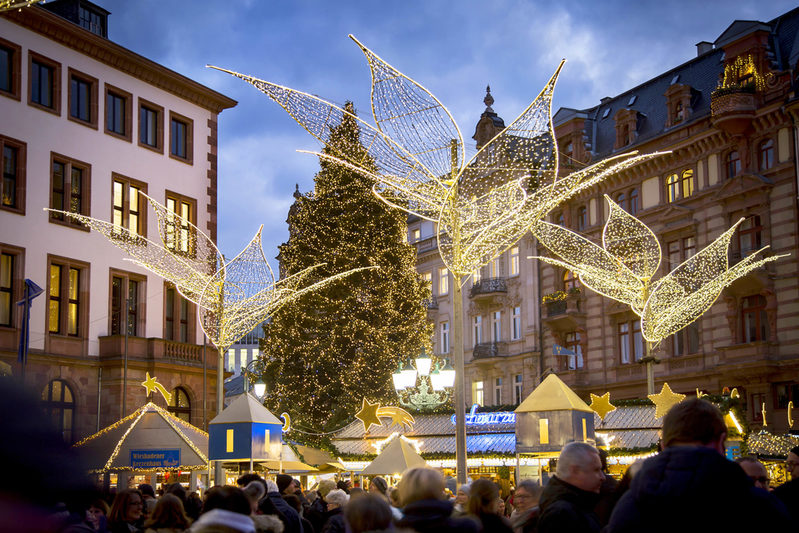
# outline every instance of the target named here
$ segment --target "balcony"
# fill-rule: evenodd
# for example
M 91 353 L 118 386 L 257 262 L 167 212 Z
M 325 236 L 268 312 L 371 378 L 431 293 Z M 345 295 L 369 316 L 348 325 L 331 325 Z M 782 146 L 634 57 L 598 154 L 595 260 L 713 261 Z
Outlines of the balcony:
M 576 319 L 586 317 L 582 308 L 583 304 L 583 299 L 581 289 L 573 289 L 568 292 L 560 291 L 546 295 L 542 298 L 542 302 L 545 312 L 543 319 L 552 327 L 562 326 L 569 329 L 576 324 Z
M 732 87 L 720 88 L 714 91 L 711 96 L 711 105 L 712 121 L 714 125 L 731 135 L 739 135 L 744 133 L 750 126 L 756 112 L 756 96 L 753 85 L 742 87 Z
M 507 293 L 507 284 L 505 278 L 485 278 L 473 284 L 470 290 L 470 298 L 479 301 L 491 301 L 494 297 Z
M 486 359 L 495 357 L 508 356 L 508 346 L 507 342 L 492 342 L 490 343 L 481 343 L 476 345 L 473 350 L 473 360 L 482 359 Z
M 417 254 L 431 250 L 435 250 L 438 246 L 437 238 L 436 236 L 432 236 L 424 239 L 418 240 L 413 243 L 416 247 L 417 251 Z
M 192 365 L 203 365 L 203 346 L 189 343 L 185 343 L 157 338 L 132 337 L 128 338 L 128 357 L 132 358 L 157 361 L 168 363 Z M 99 336 L 99 354 L 101 358 L 112 358 L 121 357 L 125 350 L 125 339 L 124 335 Z M 209 367 L 216 367 L 216 349 L 209 345 L 206 349 L 207 363 Z
M 437 310 L 439 307 L 438 301 L 436 296 L 431 296 L 431 297 L 424 300 L 423 303 L 427 310 Z

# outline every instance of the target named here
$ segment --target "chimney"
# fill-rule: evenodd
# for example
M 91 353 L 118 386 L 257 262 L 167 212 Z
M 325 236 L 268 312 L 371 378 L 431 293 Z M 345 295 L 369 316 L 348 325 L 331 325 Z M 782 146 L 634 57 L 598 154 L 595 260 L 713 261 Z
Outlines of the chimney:
M 697 52 L 697 57 L 701 56 L 713 50 L 713 43 L 706 41 L 702 41 L 696 44 Z

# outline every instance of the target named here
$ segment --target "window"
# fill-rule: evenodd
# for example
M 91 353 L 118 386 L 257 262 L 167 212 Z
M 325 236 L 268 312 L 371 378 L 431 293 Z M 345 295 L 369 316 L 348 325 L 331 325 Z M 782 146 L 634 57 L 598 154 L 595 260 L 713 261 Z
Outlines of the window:
M 4 249 L 0 254 L 0 326 L 9 327 L 15 326 L 14 314 L 15 304 L 19 297 L 15 292 L 16 272 L 18 258 L 18 254 L 8 253 Z
M 631 189 L 629 196 L 629 208 L 628 212 L 632 215 L 636 215 L 639 210 L 639 193 L 637 189 Z
M 510 276 L 515 276 L 519 275 L 520 271 L 519 246 L 513 246 L 510 250 L 510 259 L 509 264 Z
M 69 260 L 51 258 L 48 267 L 49 272 L 48 285 L 49 304 L 47 320 L 49 333 L 76 337 L 85 337 L 87 330 L 87 311 L 86 306 L 88 302 L 88 266 Z
M 191 405 L 187 392 L 181 387 L 176 387 L 172 392 L 172 398 L 167 410 L 169 412 L 178 418 L 183 420 L 188 423 L 191 423 Z
M 513 307 L 512 316 L 512 325 L 511 340 L 517 340 L 521 339 L 521 306 Z
M 112 270 L 111 279 L 110 335 L 125 335 L 125 326 L 127 322 L 127 333 L 131 336 L 142 336 L 144 332 L 144 304 L 146 297 L 145 285 L 146 281 L 145 277 L 129 273 Z
M 666 184 L 668 202 L 671 203 L 676 201 L 679 197 L 679 179 L 677 174 L 672 174 L 667 177 Z
M 699 329 L 698 325 L 695 321 L 679 331 L 672 336 L 673 348 L 673 355 L 677 356 L 696 353 L 699 351 Z
M 115 174 L 112 181 L 112 222 L 114 226 L 113 232 L 117 237 L 130 236 L 123 228 L 128 230 L 135 235 L 146 236 L 146 229 L 145 220 L 146 206 L 144 200 L 139 193 L 146 193 L 146 184 Z
M 420 240 L 421 236 L 421 232 L 419 228 L 415 228 L 411 230 L 411 235 L 410 242 L 416 242 Z
M 21 47 L 13 43 L 0 38 L 0 94 L 19 100 L 20 98 L 20 83 Z
M 235 360 L 235 349 L 229 348 L 226 355 L 226 371 L 230 372 L 234 372 Z
M 90 165 L 56 154 L 51 154 L 51 198 L 50 205 L 52 209 L 89 216 L 90 196 L 89 186 L 90 182 Z M 51 212 L 49 218 L 51 222 L 56 222 L 83 229 L 87 229 L 82 223 L 65 216 L 64 214 Z
M 441 353 L 445 354 L 449 353 L 450 349 L 449 336 L 449 322 L 441 322 Z
M 572 271 L 568 270 L 564 272 L 562 280 L 563 280 L 563 291 L 568 292 L 574 289 L 579 289 L 580 285 L 579 279 L 575 277 Z
M 523 374 L 516 374 L 514 378 L 514 404 L 520 404 L 523 399 Z
M 61 88 L 60 80 L 61 66 L 60 64 L 33 52 L 29 52 L 29 104 L 40 109 L 60 115 L 60 102 Z
M 753 420 L 757 422 L 762 422 L 763 418 L 762 417 L 763 405 L 766 400 L 766 395 L 763 393 L 754 393 L 750 394 L 751 410 Z
M 564 214 L 561 210 L 552 216 L 552 221 L 553 223 L 562 227 L 565 227 L 565 219 Z
M 584 364 L 581 341 L 581 334 L 578 332 L 569 332 L 565 334 L 565 348 L 574 352 L 576 354 L 562 358 L 561 368 L 571 370 L 579 368 L 583 368 Z
M 167 192 L 166 206 L 169 213 L 166 219 L 166 246 L 174 251 L 190 256 L 195 253 L 194 234 L 194 228 L 191 226 L 196 223 L 195 215 L 196 211 L 194 200 L 172 193 Z
M 475 346 L 482 343 L 482 316 L 475 316 L 473 319 L 473 342 Z
M 501 339 L 501 319 L 502 311 L 496 311 L 492 313 L 492 342 L 499 342 Z
M 667 196 L 669 204 L 680 199 L 684 199 L 690 197 L 694 191 L 694 173 L 692 169 L 686 169 L 679 174 L 675 173 L 668 176 L 666 182 Z
M 678 124 L 684 120 L 684 109 L 682 101 L 678 101 L 674 107 L 674 111 L 672 119 L 672 124 Z
M 448 269 L 444 267 L 445 268 L 439 268 L 438 273 L 439 280 L 438 291 L 438 295 L 444 295 L 448 294 L 449 290 L 449 278 Z
M 480 406 L 484 406 L 484 385 L 483 381 L 474 381 L 472 384 L 472 403 Z
M 644 352 L 643 338 L 641 332 L 640 320 L 619 323 L 617 327 L 619 348 L 620 352 L 620 360 L 622 364 L 626 364 L 639 361 L 643 358 Z
M 582 206 L 578 208 L 577 225 L 577 230 L 581 231 L 586 229 L 588 225 L 588 212 L 586 206 Z
M 69 71 L 69 119 L 97 129 L 97 111 L 98 107 L 97 100 L 98 82 L 96 78 L 87 75 L 70 68 Z
M 768 336 L 768 320 L 765 308 L 766 306 L 766 300 L 764 296 L 760 295 L 755 295 L 743 298 L 741 311 L 742 319 L 742 342 L 747 343 L 767 340 Z
M 2 170 L 2 200 L 0 204 L 0 209 L 15 212 L 21 214 L 25 214 L 25 172 L 26 144 L 10 138 L 0 135 L 0 166 Z
M 728 153 L 726 157 L 726 175 L 727 179 L 732 179 L 740 172 L 741 168 L 741 163 L 738 151 L 734 150 Z
M 759 250 L 762 246 L 762 235 L 763 229 L 759 215 L 748 215 L 738 228 L 737 233 L 738 248 L 741 258 L 746 257 Z
M 494 405 L 502 405 L 502 377 L 497 377 L 494 381 Z
M 682 263 L 691 257 L 696 253 L 696 241 L 695 237 L 685 237 L 667 243 L 668 264 L 667 267 L 670 272 Z
M 624 193 L 619 193 L 616 197 L 615 202 L 617 205 L 626 211 L 629 211 L 626 201 L 627 199 Z
M 789 402 L 793 402 L 793 406 L 799 406 L 799 384 L 787 383 L 789 384 L 779 384 L 775 385 L 776 400 L 775 404 L 775 408 L 780 409 L 787 409 Z
M 66 443 L 71 444 L 73 441 L 74 430 L 75 406 L 74 397 L 70 387 L 64 380 L 56 379 L 50 382 L 45 388 L 42 393 L 42 400 L 43 408 L 47 418 L 51 421 L 52 426 L 56 428 Z
M 195 305 L 186 299 L 170 284 L 165 284 L 165 314 L 164 337 L 166 340 L 175 341 L 183 343 L 192 343 L 194 339 L 195 309 Z
M 80 4 L 78 12 L 80 26 L 99 36 L 106 37 L 106 17 L 103 15 Z
M 155 151 L 159 153 L 163 153 L 163 139 L 164 135 L 163 124 L 164 111 L 163 107 L 139 98 L 139 145 Z
M 682 172 L 681 177 L 681 194 L 683 198 L 688 198 L 693 194 L 694 190 L 694 175 L 693 170 L 687 169 Z
M 422 280 L 426 282 L 431 286 L 432 286 L 432 272 L 427 272 L 421 273 Z
M 492 260 L 488 263 L 489 273 L 489 278 L 498 278 L 500 275 L 500 259 L 501 258 L 497 257 Z
M 129 141 L 131 140 L 132 122 L 131 116 L 132 112 L 132 94 L 107 84 L 105 86 L 105 131 L 109 134 Z
M 774 163 L 774 143 L 771 138 L 760 143 L 758 151 L 759 169 L 764 170 L 770 169 Z
M 482 276 L 482 270 L 483 269 L 479 268 L 472 273 L 472 286 L 477 285 L 481 282 Z
M 192 159 L 193 141 L 192 128 L 193 130 L 193 121 L 176 113 L 170 112 L 170 157 L 186 162 L 191 163 Z

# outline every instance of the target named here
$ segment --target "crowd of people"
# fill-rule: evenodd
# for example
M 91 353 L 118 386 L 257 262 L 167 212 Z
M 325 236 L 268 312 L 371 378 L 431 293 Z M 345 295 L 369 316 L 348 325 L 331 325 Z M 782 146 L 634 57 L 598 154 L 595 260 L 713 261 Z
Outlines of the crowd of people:
M 561 449 L 555 473 L 544 487 L 531 480 L 522 480 L 503 500 L 498 485 L 485 477 L 460 486 L 452 496 L 440 471 L 425 466 L 405 471 L 396 487 L 391 487 L 382 476 L 370 479 L 366 491 L 345 481 L 324 480 L 305 491 L 298 480 L 280 473 L 273 481 L 252 473 L 238 478 L 236 486 L 217 486 L 207 490 L 202 498 L 177 483 L 165 486 L 158 496 L 149 484 L 119 491 L 110 502 L 98 497 L 59 513 L 60 525 L 52 530 L 67 533 L 259 533 L 360 533 L 392 530 L 423 533 L 478 532 L 517 533 L 607 533 L 692 531 L 799 531 L 799 447 L 792 449 L 785 463 L 792 480 L 773 489 L 767 469 L 753 456 L 731 461 L 725 457 L 726 426 L 718 408 L 702 399 L 688 399 L 674 406 L 664 418 L 660 453 L 631 465 L 619 483 L 609 476 L 602 451 L 587 443 L 571 442 Z

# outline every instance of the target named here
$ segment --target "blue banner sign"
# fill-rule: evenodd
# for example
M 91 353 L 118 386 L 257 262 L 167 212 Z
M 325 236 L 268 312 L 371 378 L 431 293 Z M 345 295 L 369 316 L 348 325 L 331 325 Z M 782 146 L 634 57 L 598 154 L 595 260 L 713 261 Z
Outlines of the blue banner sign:
M 161 468 L 168 469 L 177 468 L 180 464 L 180 449 L 148 449 L 144 450 L 130 450 L 130 461 L 132 469 L 154 469 Z
M 466 425 L 480 425 L 503 424 L 515 424 L 515 412 L 490 412 L 478 413 L 476 412 L 478 405 L 473 404 L 470 412 L 466 414 L 465 419 Z M 454 426 L 456 423 L 456 415 L 453 414 L 451 418 L 451 422 Z

